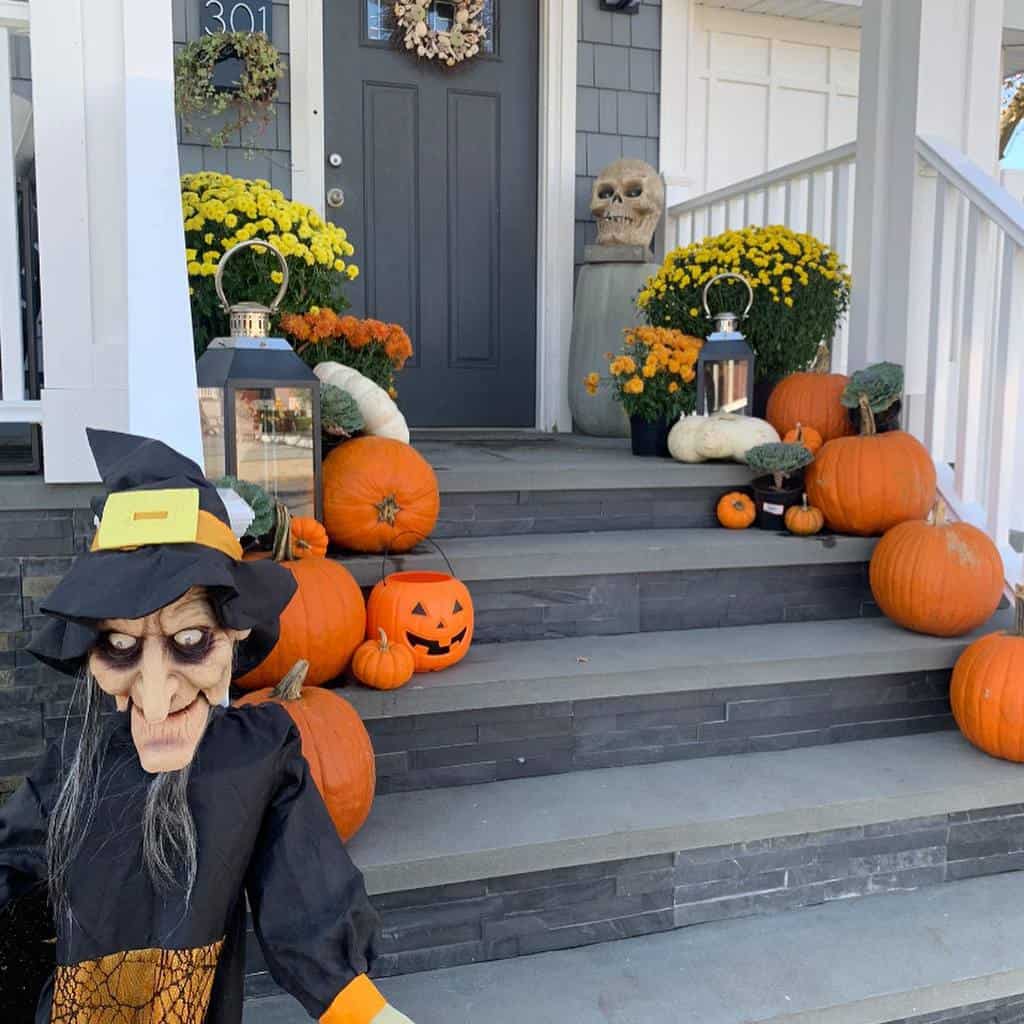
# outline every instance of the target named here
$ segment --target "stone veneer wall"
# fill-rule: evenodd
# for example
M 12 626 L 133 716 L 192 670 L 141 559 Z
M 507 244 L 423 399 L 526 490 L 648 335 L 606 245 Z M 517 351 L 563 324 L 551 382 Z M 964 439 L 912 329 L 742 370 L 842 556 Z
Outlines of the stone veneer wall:
M 639 157 L 659 167 L 661 0 L 643 0 L 638 15 L 629 15 L 602 11 L 599 0 L 580 0 L 578 49 L 575 264 L 582 264 L 584 245 L 594 240 L 596 230 L 590 215 L 590 197 L 594 178 L 607 164 L 624 157 Z
M 202 138 L 183 134 L 179 126 L 179 153 L 182 173 L 206 170 L 225 172 L 243 178 L 262 178 L 291 195 L 290 91 L 287 72 L 281 83 L 276 118 L 263 135 L 256 137 L 254 148 L 256 153 L 249 155 L 238 137 L 222 149 L 202 144 Z M 176 49 L 199 36 L 200 0 L 173 0 L 173 24 Z M 289 41 L 288 0 L 275 0 L 273 7 L 272 41 L 288 62 Z
M 86 508 L 51 510 L 20 510 L 0 509 L 0 801 L 13 790 L 41 753 L 46 739 L 59 735 L 74 681 L 37 662 L 25 649 L 33 631 L 41 621 L 39 605 L 70 566 L 74 556 L 87 547 L 92 535 L 92 513 Z

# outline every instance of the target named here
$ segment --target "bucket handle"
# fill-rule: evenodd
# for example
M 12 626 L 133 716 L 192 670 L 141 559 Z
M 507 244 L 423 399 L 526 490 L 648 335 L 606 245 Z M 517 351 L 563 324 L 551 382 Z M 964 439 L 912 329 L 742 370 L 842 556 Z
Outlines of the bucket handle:
M 457 578 L 455 571 L 450 560 L 444 550 L 433 538 L 422 535 L 415 531 L 405 530 L 393 536 L 392 540 L 405 535 L 412 535 L 432 545 L 442 557 L 452 577 Z M 383 554 L 380 573 L 382 585 L 387 586 L 386 565 L 390 555 L 390 543 L 387 543 Z

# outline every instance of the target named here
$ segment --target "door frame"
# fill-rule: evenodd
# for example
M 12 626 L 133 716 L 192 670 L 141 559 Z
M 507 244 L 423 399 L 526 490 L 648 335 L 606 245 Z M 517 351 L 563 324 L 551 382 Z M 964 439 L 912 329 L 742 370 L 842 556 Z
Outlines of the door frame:
M 576 111 L 578 0 L 540 0 L 538 123 L 538 167 L 536 424 L 539 431 L 572 431 L 568 399 L 569 345 L 573 320 L 576 147 Z M 292 198 L 307 204 L 325 216 L 326 167 L 323 14 L 324 0 L 291 0 L 289 8 L 292 169 Z

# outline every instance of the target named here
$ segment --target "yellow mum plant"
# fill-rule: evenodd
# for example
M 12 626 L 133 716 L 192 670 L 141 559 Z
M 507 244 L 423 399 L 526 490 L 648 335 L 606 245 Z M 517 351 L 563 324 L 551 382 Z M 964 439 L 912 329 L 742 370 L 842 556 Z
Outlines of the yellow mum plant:
M 700 338 L 676 330 L 650 326 L 643 326 L 625 330 L 624 350 L 616 356 L 609 352 L 609 376 L 607 380 L 615 400 L 621 403 L 629 417 L 637 416 L 650 423 L 664 419 L 675 420 L 681 413 L 694 411 L 696 396 L 696 365 L 703 342 Z M 596 394 L 603 380 L 597 372 L 592 372 L 583 380 L 590 394 Z
M 829 345 L 849 305 L 851 277 L 835 252 L 815 237 L 776 225 L 723 232 L 668 253 L 659 272 L 647 281 L 636 301 L 649 323 L 703 336 L 710 328 L 701 305 L 703 285 L 719 273 L 734 272 L 745 276 L 755 292 L 750 314 L 741 327 L 757 357 L 756 374 L 761 379 L 774 379 L 810 366 L 822 344 Z M 742 311 L 747 301 L 746 289 L 737 281 L 719 283 L 708 293 L 711 311 L 726 309 Z
M 355 251 L 344 229 L 323 220 L 310 206 L 290 200 L 264 180 L 246 180 L 215 172 L 185 174 L 180 182 L 196 356 L 201 355 L 212 338 L 227 334 L 228 322 L 218 303 L 213 280 L 219 260 L 235 243 L 261 237 L 279 249 L 289 265 L 290 286 L 281 307 L 283 312 L 306 312 L 312 307 L 347 308 L 342 287 L 357 276 L 360 270 L 350 259 Z M 224 285 L 229 301 L 252 300 L 270 304 L 283 278 L 272 255 L 256 248 L 241 251 L 226 267 Z

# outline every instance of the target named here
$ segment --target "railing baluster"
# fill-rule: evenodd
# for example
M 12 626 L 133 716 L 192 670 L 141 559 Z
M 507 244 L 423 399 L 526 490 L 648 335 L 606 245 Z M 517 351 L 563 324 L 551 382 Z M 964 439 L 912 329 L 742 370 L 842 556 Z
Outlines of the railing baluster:
M 931 262 L 930 309 L 928 328 L 929 349 L 928 390 L 926 402 L 924 442 L 935 459 L 941 461 L 947 458 L 951 423 L 950 356 L 954 314 L 952 279 L 955 272 L 954 262 L 956 258 L 955 239 L 957 197 L 940 174 L 936 184 Z
M 791 180 L 787 180 L 784 185 L 784 218 L 783 222 L 787 227 L 792 223 L 793 204 L 793 190 L 794 182 Z
M 747 227 L 751 224 L 750 207 L 751 193 L 748 191 L 744 191 L 742 199 L 742 227 Z

